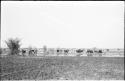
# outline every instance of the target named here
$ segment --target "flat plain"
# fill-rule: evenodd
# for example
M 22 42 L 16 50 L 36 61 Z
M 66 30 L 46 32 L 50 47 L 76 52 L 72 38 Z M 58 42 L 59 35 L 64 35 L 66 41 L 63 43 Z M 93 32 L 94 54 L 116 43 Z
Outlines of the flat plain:
M 0 77 L 1 75 L 1 80 L 124 80 L 124 57 L 88 57 L 80 56 L 82 57 L 72 56 L 53 56 L 29 57 L 7 56 L 9 57 L 1 57 L 0 62 L 1 62 L 0 69 L 1 67 L 1 72 Z

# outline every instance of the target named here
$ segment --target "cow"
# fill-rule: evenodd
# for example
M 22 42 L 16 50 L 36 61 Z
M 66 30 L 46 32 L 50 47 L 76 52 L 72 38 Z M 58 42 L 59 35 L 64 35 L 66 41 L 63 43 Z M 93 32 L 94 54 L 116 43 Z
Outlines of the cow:
M 57 53 L 61 52 L 59 51 L 61 50 L 57 49 Z
M 102 56 L 103 51 L 102 50 L 98 50 L 99 57 L 100 56 Z
M 64 51 L 62 49 L 57 49 L 56 51 L 58 56 L 60 54 Z
M 65 49 L 64 52 L 67 53 L 70 51 L 67 49 Z
M 89 49 L 87 51 L 87 56 L 93 56 L 92 53 L 93 55 L 93 50 Z
M 20 51 L 22 52 L 22 56 L 25 56 L 26 52 L 26 51 L 27 50 L 23 49 Z
M 77 51 L 75 52 L 79 54 L 76 56 L 81 56 L 83 54 L 80 54 L 84 51 L 81 49 L 77 49 L 79 50 L 75 50 Z
M 37 49 L 33 49 L 29 50 L 29 55 L 33 55 L 37 54 Z
M 103 53 L 102 50 L 99 50 L 98 53 Z
M 69 53 L 69 49 L 65 49 L 64 52 L 65 56 L 66 55 Z
M 103 53 L 102 50 L 94 50 L 94 52 L 99 53 Z
M 103 51 L 100 49 L 98 50 L 93 50 L 95 51 L 93 52 L 98 54 L 98 56 L 102 56 Z
M 77 53 L 82 53 L 84 51 L 81 49 L 76 50 Z
M 88 49 L 87 52 L 88 53 L 93 53 L 93 50 Z

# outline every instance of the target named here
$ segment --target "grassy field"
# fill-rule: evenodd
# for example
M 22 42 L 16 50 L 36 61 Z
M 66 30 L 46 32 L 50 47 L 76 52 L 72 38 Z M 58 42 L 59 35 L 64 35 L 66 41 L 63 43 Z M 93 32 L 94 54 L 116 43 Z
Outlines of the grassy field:
M 39 80 L 105 80 L 103 79 L 110 80 L 124 80 L 124 58 L 122 57 L 74 57 L 62 56 L 64 57 L 55 56 L 51 57 L 47 56 L 45 57 L 36 57 L 32 58 L 28 57 L 3 57 L 0 59 L 1 65 L 0 64 L 1 70 L 1 75 L 0 73 L 1 79 L 2 80 Z

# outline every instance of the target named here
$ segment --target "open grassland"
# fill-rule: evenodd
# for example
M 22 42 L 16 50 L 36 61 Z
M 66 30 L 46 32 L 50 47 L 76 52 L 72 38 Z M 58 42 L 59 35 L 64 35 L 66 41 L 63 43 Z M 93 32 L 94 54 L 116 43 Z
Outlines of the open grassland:
M 122 57 L 80 57 L 62 56 L 64 57 L 58 56 L 47 56 L 45 57 L 7 57 L 2 57 L 0 60 L 1 64 L 0 66 L 1 70 L 1 74 L 0 75 L 2 80 L 40 80 L 102 80 L 106 79 L 109 80 L 124 80 L 124 58 Z

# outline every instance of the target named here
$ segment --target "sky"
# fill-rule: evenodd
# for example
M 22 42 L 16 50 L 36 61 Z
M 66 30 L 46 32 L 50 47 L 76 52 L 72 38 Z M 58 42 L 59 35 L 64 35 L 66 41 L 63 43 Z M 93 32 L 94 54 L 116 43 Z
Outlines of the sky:
M 124 2 L 122 1 L 77 1 L 79 2 L 73 1 L 58 1 L 60 2 L 54 1 L 35 1 L 37 2 L 31 1 L 1 1 L 1 47 L 6 47 L 6 45 L 4 41 L 10 38 L 14 38 L 18 37 L 21 41 L 21 47 L 27 47 L 31 46 L 39 48 L 42 48 L 45 44 L 47 47 L 54 48 L 59 48 L 57 47 L 64 48 L 91 48 L 95 47 L 100 48 L 124 48 Z

